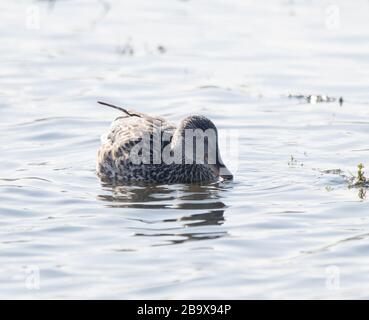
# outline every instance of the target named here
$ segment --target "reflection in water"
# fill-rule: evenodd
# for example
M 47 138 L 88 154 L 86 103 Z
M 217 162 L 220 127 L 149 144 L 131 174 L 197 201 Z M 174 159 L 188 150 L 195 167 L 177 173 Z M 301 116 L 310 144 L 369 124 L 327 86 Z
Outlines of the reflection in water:
M 133 236 L 146 237 L 158 237 L 165 240 L 165 244 L 178 244 L 190 241 L 216 239 L 224 236 L 228 234 L 224 229 L 219 228 L 225 221 L 224 215 L 226 206 L 220 199 L 222 198 L 221 194 L 227 191 L 231 186 L 231 184 L 220 183 L 205 185 L 137 185 L 113 186 L 105 184 L 103 186 L 108 193 L 98 196 L 98 199 L 106 202 L 108 207 L 117 208 L 154 209 L 166 209 L 160 212 L 169 216 L 167 217 L 155 220 L 155 212 L 148 219 L 136 218 L 129 219 L 139 222 L 141 226 L 133 228 L 136 231 Z M 152 228 L 153 225 L 160 225 L 160 228 Z

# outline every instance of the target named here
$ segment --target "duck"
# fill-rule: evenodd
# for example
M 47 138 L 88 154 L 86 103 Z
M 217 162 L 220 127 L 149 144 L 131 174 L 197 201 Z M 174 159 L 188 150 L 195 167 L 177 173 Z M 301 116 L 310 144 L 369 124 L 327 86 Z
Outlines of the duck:
M 208 183 L 227 180 L 233 180 L 233 175 L 224 164 L 221 158 L 218 142 L 218 130 L 214 123 L 204 115 L 189 115 L 183 119 L 176 125 L 162 117 L 149 115 L 98 100 L 98 104 L 119 110 L 121 114 L 112 122 L 109 132 L 101 137 L 101 145 L 98 151 L 96 166 L 97 175 L 103 182 L 112 183 L 143 182 L 163 184 L 179 184 Z

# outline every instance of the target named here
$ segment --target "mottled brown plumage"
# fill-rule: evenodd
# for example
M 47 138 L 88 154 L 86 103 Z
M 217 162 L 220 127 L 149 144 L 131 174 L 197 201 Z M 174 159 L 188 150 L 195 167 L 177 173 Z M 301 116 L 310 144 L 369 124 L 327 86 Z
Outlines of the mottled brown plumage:
M 102 140 L 102 145 L 98 153 L 97 164 L 97 174 L 103 181 L 114 182 L 142 181 L 156 183 L 181 183 L 210 182 L 219 179 L 219 168 L 226 169 L 221 162 L 217 142 L 217 138 L 214 146 L 217 150 L 217 158 L 220 162 L 216 165 L 194 163 L 186 165 L 184 157 L 182 162 L 171 163 L 155 162 L 155 159 L 159 159 L 166 146 L 172 153 L 178 140 L 183 139 L 185 129 L 197 129 L 205 130 L 209 128 L 214 129 L 217 134 L 216 126 L 208 119 L 202 116 L 191 116 L 183 119 L 177 127 L 163 118 L 159 117 L 154 117 L 132 110 L 126 109 L 102 102 L 98 103 L 123 111 L 123 116 L 116 118 L 112 124 L 110 131 Z M 133 161 L 132 154 L 137 150 L 149 150 L 148 157 L 145 163 L 137 163 Z M 158 145 L 153 142 L 158 136 L 162 142 Z M 232 177 L 230 173 L 224 178 L 231 179 Z

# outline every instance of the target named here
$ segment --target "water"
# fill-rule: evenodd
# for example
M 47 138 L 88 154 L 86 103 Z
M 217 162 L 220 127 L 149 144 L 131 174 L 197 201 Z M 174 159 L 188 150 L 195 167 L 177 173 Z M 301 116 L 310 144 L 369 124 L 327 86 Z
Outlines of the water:
M 368 298 L 369 280 L 369 207 L 364 188 L 349 188 L 346 177 L 355 174 L 360 161 L 368 166 L 369 102 L 369 48 L 368 1 L 259 1 L 229 0 L 177 1 L 173 0 L 149 1 L 88 0 L 64 1 L 25 1 L 1 1 L 0 147 L 0 298 L 358 298 Z M 118 112 L 96 105 L 97 99 L 127 105 L 140 111 L 165 116 L 174 122 L 191 113 L 202 113 L 212 118 L 219 128 L 237 132 L 238 157 L 233 157 L 223 150 L 224 161 L 234 170 L 235 182 L 204 186 L 173 185 L 113 187 L 101 184 L 93 171 L 100 138 Z M 289 94 L 321 94 L 344 99 L 342 106 L 337 102 L 313 104 L 298 98 L 288 98 Z M 328 170 L 342 169 L 342 175 Z

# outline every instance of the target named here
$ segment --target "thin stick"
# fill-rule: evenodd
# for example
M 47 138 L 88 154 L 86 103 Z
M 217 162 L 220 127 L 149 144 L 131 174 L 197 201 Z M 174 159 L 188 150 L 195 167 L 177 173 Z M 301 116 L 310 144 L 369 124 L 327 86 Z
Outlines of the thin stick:
M 130 116 L 138 116 L 140 115 L 133 114 L 131 113 L 127 110 L 121 107 L 107 103 L 101 101 L 97 101 L 99 104 L 113 108 L 121 111 L 125 113 Z

